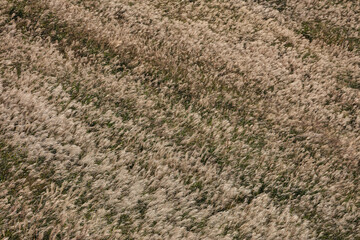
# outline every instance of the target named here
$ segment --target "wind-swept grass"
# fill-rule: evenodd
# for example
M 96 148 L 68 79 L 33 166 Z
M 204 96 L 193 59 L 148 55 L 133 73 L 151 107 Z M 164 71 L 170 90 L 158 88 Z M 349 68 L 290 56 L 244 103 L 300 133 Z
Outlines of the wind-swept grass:
M 355 239 L 359 236 L 359 138 L 359 74 L 356 13 L 357 3 L 327 2 L 271 1 L 117 1 L 60 0 L 42 1 L 2 0 L 0 26 L 0 208 L 0 236 L 11 239 L 70 239 L 74 238 L 127 239 Z M 342 15 L 336 24 L 331 17 L 336 11 L 348 15 L 349 22 Z

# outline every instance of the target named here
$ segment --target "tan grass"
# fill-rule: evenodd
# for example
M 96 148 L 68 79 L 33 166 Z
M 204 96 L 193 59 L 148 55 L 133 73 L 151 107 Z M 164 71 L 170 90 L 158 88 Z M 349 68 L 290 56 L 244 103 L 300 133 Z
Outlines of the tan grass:
M 76 239 L 355 239 L 359 237 L 359 176 L 360 142 L 359 93 L 360 61 L 356 45 L 357 13 L 356 3 L 320 4 L 310 0 L 304 8 L 310 8 L 309 14 L 295 5 L 300 1 L 288 1 L 284 6 L 278 1 L 188 1 L 73 1 L 61 0 L 39 1 L 3 1 L 1 2 L 0 37 L 0 148 L 1 166 L 0 197 L 0 233 L 3 238 Z M 348 21 L 343 17 L 332 27 L 334 12 L 347 13 Z M 328 17 L 326 24 L 314 22 L 315 17 Z

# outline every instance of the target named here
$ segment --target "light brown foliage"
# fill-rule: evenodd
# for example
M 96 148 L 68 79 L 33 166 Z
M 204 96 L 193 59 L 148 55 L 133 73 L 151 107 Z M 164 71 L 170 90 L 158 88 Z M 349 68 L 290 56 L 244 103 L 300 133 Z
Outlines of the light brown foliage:
M 360 104 L 359 5 L 353 2 L 336 3 L 329 1 L 276 1 L 162 1 L 98 1 L 52 0 L 44 1 L 0 0 L 0 156 L 1 160 L 0 197 L 0 234 L 2 238 L 79 239 L 359 239 Z

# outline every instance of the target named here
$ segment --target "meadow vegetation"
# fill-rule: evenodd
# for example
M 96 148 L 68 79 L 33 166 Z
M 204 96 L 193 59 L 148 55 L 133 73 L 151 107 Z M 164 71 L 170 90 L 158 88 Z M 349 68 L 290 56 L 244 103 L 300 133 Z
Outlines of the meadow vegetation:
M 194 0 L 188 1 L 150 0 L 0 0 L 0 238 L 7 239 L 360 239 L 360 5 L 357 1 L 243 0 Z

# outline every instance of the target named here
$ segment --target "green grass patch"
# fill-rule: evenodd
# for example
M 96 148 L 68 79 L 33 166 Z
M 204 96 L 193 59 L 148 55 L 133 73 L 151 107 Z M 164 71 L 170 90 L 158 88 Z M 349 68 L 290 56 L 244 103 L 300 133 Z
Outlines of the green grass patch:
M 359 78 L 355 77 L 355 73 L 350 71 L 346 71 L 346 72 L 341 73 L 337 75 L 337 78 L 338 82 L 342 83 L 351 88 L 360 90 L 360 82 Z
M 23 159 L 26 159 L 26 154 L 22 153 L 11 146 L 2 141 L 0 141 L 0 182 L 7 181 L 12 175 L 12 171 L 10 170 L 14 167 L 18 167 L 21 163 Z
M 337 45 L 345 47 L 350 51 L 360 51 L 360 38 L 351 37 L 349 29 L 345 27 L 334 26 L 329 22 L 322 21 L 318 20 L 313 21 L 305 21 L 301 23 L 301 28 L 296 31 L 303 36 L 311 42 L 316 39 L 319 39 L 329 45 Z

